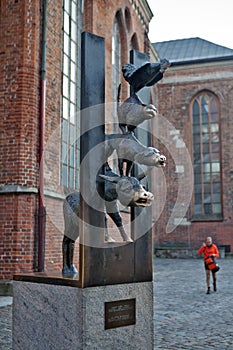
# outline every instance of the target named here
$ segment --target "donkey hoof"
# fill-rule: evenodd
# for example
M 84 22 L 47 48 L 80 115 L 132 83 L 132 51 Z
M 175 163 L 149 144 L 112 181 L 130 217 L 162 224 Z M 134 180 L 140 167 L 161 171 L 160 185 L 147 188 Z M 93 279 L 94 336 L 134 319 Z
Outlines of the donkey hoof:
M 126 237 L 128 238 L 124 239 L 125 242 L 133 242 L 133 241 L 130 237 Z
M 105 240 L 107 243 L 116 242 L 113 238 L 109 236 L 110 237 L 106 237 Z
M 63 267 L 62 271 L 62 275 L 69 277 L 74 277 L 78 274 L 78 270 L 76 269 L 75 265 L 72 264 L 70 267 L 66 266 Z

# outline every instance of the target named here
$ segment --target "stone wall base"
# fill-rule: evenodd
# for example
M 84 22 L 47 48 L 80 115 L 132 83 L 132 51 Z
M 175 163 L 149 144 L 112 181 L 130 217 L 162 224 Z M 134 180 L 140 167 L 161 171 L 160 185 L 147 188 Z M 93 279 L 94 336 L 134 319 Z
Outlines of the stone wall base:
M 13 350 L 79 350 L 139 349 L 153 350 L 153 286 L 152 282 L 135 283 L 86 288 L 82 289 L 76 287 L 19 281 L 13 281 Z M 127 301 L 135 300 L 135 324 L 121 326 L 127 319 Z M 107 315 L 105 308 L 107 303 L 117 301 L 110 308 Z M 111 328 L 106 330 L 106 319 L 108 324 Z

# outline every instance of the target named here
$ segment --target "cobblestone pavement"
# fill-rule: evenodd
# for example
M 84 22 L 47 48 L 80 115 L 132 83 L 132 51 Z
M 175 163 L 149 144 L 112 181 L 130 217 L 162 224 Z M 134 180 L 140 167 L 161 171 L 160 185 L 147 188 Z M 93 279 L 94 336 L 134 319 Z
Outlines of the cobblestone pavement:
M 213 292 L 209 295 L 206 295 L 206 290 L 205 273 L 203 261 L 198 259 L 155 259 L 154 270 L 154 308 L 155 342 L 154 350 L 179 350 L 183 349 L 188 350 L 233 350 L 233 279 L 232 275 L 233 259 L 219 259 L 220 270 L 217 274 L 217 293 Z
M 220 270 L 217 274 L 217 292 L 206 295 L 205 273 L 202 260 L 188 259 L 160 259 L 156 258 L 154 262 L 154 318 L 155 340 L 154 350 L 233 350 L 233 280 L 232 275 L 233 259 L 219 259 Z M 0 350 L 12 350 L 12 344 L 11 335 L 12 317 L 11 315 L 12 307 L 1 301 L 5 301 L 0 296 Z M 65 349 L 55 349 L 58 350 L 67 350 Z
M 5 306 L 5 302 L 3 305 L 1 302 L 0 307 L 0 350 L 11 350 L 12 348 L 12 333 L 11 329 L 12 321 L 12 309 L 11 305 L 9 305 Z M 1 297 L 0 297 L 1 300 L 3 298 Z

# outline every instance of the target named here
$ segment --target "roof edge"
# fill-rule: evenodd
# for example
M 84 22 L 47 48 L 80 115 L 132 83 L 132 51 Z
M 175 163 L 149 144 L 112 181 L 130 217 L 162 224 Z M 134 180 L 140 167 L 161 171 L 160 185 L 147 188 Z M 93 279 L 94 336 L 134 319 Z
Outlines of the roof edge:
M 185 65 L 198 64 L 212 62 L 220 62 L 233 60 L 233 55 L 229 55 L 229 56 L 216 57 L 210 58 L 196 59 L 184 61 L 169 62 L 171 63 L 171 66 L 176 66 Z

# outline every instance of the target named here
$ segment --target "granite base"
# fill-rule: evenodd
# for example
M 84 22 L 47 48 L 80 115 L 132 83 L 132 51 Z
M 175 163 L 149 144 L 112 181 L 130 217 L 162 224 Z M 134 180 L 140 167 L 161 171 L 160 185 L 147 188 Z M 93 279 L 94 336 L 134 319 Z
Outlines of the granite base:
M 41 283 L 36 283 L 21 281 L 13 281 L 13 350 L 105 350 L 131 349 L 146 350 L 153 350 L 153 287 L 152 282 L 135 283 L 86 288 L 80 288 L 60 285 L 56 285 Z M 131 300 L 135 298 L 135 324 L 124 326 L 118 326 L 115 328 L 106 329 L 106 314 L 105 305 L 113 301 Z

